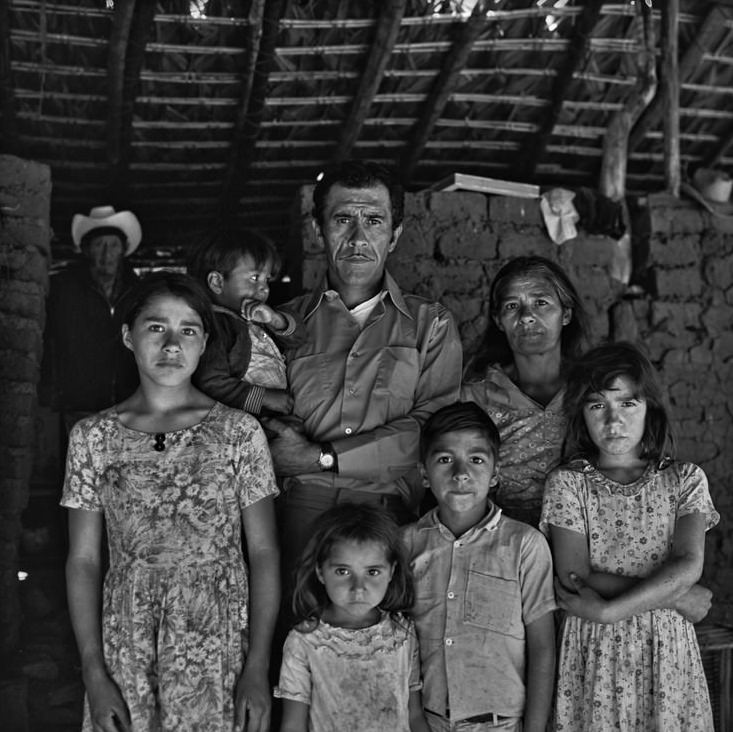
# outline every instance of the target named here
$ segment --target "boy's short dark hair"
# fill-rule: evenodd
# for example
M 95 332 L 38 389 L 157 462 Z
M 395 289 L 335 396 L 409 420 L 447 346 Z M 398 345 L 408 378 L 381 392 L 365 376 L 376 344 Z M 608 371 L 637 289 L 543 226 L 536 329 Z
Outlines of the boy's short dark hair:
M 447 433 L 464 430 L 475 430 L 481 433 L 486 439 L 490 447 L 495 460 L 498 460 L 500 437 L 497 427 L 487 413 L 474 402 L 463 402 L 459 401 L 440 409 L 430 416 L 421 429 L 420 450 L 420 460 L 424 462 L 433 444 L 438 437 Z
M 270 263 L 273 277 L 279 273 L 281 260 L 276 248 L 268 238 L 252 230 L 236 230 L 223 228 L 216 231 L 206 240 L 196 247 L 188 262 L 187 272 L 208 288 L 207 278 L 210 273 L 216 271 L 227 277 L 245 255 L 250 256 L 258 268 Z

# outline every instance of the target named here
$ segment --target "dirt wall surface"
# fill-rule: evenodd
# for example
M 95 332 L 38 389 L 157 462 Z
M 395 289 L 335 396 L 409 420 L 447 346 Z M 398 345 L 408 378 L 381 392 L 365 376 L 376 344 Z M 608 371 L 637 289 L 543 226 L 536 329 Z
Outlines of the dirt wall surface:
M 538 254 L 561 263 L 577 286 L 589 313 L 594 342 L 606 339 L 635 341 L 645 348 L 662 375 L 668 391 L 678 442 L 678 458 L 699 463 L 709 476 L 712 497 L 721 517 L 720 525 L 708 533 L 704 581 L 715 593 L 715 605 L 709 619 L 733 625 L 733 493 L 727 488 L 733 470 L 733 304 L 733 219 L 713 215 L 693 203 L 659 194 L 634 202 L 634 288 L 630 290 L 611 276 L 616 242 L 604 236 L 586 235 L 579 226 L 579 236 L 558 246 L 547 236 L 538 200 L 465 192 L 407 194 L 403 233 L 387 265 L 403 289 L 440 301 L 452 311 L 458 323 L 467 358 L 474 352 L 487 327 L 489 283 L 506 260 L 519 255 Z M 312 186 L 302 187 L 295 205 L 296 246 L 303 246 L 302 285 L 307 291 L 317 286 L 326 270 L 325 255 L 313 231 L 311 213 Z

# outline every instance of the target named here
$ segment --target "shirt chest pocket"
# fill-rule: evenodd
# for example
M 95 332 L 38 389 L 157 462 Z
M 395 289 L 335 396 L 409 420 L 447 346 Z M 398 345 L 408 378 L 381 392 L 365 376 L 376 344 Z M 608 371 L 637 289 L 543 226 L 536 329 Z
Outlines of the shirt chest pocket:
M 374 387 L 376 392 L 389 393 L 390 397 L 412 401 L 416 390 L 419 376 L 419 365 L 418 352 L 415 348 L 400 346 L 388 346 L 378 351 L 378 365 Z
M 468 570 L 465 596 L 464 619 L 466 623 L 522 639 L 524 635 L 520 586 L 517 580 L 474 570 Z

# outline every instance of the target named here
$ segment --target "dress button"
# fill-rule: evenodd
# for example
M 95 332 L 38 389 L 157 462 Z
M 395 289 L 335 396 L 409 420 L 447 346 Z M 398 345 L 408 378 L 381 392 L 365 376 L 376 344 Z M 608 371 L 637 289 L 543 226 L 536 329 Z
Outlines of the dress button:
M 447 593 L 448 600 L 449 599 L 454 599 L 455 597 L 455 593 L 451 591 Z
M 352 434 L 352 428 L 348 427 L 344 429 L 344 431 L 346 435 L 348 435 Z
M 454 642 L 453 639 L 449 638 L 445 641 L 446 646 L 452 646 Z

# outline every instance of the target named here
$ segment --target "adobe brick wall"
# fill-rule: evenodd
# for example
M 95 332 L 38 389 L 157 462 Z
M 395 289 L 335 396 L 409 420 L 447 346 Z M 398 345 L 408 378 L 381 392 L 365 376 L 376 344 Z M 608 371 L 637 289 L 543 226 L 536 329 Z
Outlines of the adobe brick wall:
M 28 502 L 28 486 L 32 463 L 35 432 L 36 388 L 40 366 L 50 250 L 49 214 L 51 187 L 50 170 L 47 166 L 9 156 L 0 156 L 0 332 L 0 597 L 0 654 L 7 654 L 18 645 L 21 619 L 17 576 L 17 561 L 21 532 L 21 515 Z
M 643 290 L 629 299 L 623 286 L 609 275 L 616 242 L 605 237 L 582 234 L 558 247 L 546 235 L 538 201 L 465 192 L 407 194 L 403 235 L 388 262 L 389 269 L 404 289 L 442 302 L 457 318 L 466 355 L 471 356 L 486 330 L 489 283 L 505 261 L 520 254 L 538 254 L 560 262 L 575 283 L 589 312 L 594 341 L 628 339 L 644 345 L 667 386 L 677 431 L 679 457 L 699 463 L 709 476 L 712 496 L 721 517 L 720 525 L 708 534 L 704 582 L 715 591 L 715 604 L 710 618 L 733 626 L 733 493 L 727 489 L 733 469 L 733 221 L 713 216 L 693 204 L 659 194 L 637 201 L 634 222 L 635 279 L 643 283 Z M 293 263 L 303 256 L 301 282 L 306 291 L 316 286 L 325 271 L 325 256 L 313 233 L 310 217 L 312 186 L 302 187 L 294 207 Z

